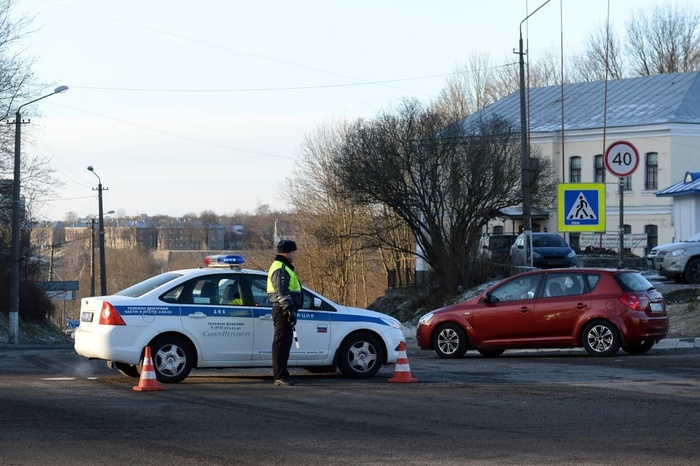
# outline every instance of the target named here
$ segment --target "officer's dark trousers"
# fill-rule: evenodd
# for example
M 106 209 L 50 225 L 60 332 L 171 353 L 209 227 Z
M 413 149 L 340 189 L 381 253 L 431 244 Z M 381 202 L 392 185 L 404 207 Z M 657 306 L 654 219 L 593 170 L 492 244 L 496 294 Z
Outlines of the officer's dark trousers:
M 289 379 L 289 373 L 287 367 L 290 352 L 293 339 L 293 331 L 290 323 L 283 312 L 281 307 L 277 305 L 273 305 L 272 310 L 272 315 L 274 326 L 274 331 L 272 347 L 273 374 L 275 380 L 284 380 Z

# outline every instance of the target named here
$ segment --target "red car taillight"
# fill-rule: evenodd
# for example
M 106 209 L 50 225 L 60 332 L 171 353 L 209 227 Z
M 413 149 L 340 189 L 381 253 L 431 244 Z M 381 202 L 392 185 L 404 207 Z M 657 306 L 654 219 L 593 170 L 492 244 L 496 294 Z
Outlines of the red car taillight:
M 631 293 L 625 293 L 617 299 L 626 306 L 634 310 L 640 311 L 644 311 L 649 303 L 649 299 L 645 297 L 641 297 L 641 299 L 638 295 Z
M 125 325 L 125 323 L 120 315 L 112 305 L 108 302 L 104 302 L 100 313 L 99 324 L 102 325 Z

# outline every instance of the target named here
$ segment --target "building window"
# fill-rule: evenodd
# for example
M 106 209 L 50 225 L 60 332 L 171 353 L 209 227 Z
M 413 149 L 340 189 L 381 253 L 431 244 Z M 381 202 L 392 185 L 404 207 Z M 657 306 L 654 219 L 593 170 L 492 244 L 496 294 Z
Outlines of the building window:
M 648 254 L 652 249 L 658 245 L 658 225 L 646 225 L 644 228 L 647 238 L 646 254 Z
M 658 189 L 658 153 L 647 153 L 646 158 L 645 189 L 647 190 L 653 190 Z
M 580 252 L 580 233 L 570 233 L 569 236 L 569 246 L 577 252 Z
M 497 226 L 494 226 L 493 229 L 493 234 L 496 235 L 504 234 L 504 227 L 501 225 Z
M 632 189 L 632 179 L 631 175 L 626 177 L 625 177 L 621 180 L 623 180 L 623 190 L 626 191 L 631 191 Z
M 631 234 L 632 232 L 631 225 L 625 224 L 623 226 L 623 233 L 626 234 Z
M 606 169 L 604 161 L 604 155 L 596 155 L 594 159 L 595 164 L 594 167 L 595 170 L 594 175 L 594 183 L 605 183 L 605 175 Z
M 581 157 L 575 156 L 570 158 L 570 168 L 569 179 L 571 183 L 581 183 Z
M 541 172 L 540 163 L 539 158 L 534 157 L 530 159 L 529 167 L 530 179 L 530 184 L 531 194 L 534 195 L 538 193 L 539 189 L 539 180 Z

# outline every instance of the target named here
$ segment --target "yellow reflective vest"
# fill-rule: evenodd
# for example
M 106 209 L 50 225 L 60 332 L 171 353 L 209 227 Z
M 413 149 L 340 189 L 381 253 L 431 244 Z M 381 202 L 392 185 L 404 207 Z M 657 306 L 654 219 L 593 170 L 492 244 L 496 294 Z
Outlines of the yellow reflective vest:
M 302 294 L 302 288 L 300 280 L 294 271 L 281 261 L 275 260 L 272 264 L 268 272 L 267 287 L 267 292 L 272 303 L 278 303 L 284 308 L 291 306 L 295 308 L 300 308 L 303 301 Z M 280 285 L 279 281 L 273 284 L 273 275 L 281 269 L 289 276 L 288 290 L 276 289 Z M 288 300 L 288 302 L 283 302 Z

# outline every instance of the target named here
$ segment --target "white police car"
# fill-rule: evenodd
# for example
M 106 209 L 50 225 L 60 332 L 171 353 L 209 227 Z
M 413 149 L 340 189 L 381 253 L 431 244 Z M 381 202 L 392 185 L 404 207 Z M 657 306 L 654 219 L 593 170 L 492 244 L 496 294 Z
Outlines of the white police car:
M 146 346 L 150 347 L 157 379 L 165 384 L 183 381 L 194 368 L 221 368 L 272 367 L 271 351 L 273 332 L 270 303 L 267 296 L 267 273 L 258 271 L 239 269 L 244 257 L 232 255 L 207 256 L 205 263 L 210 267 L 169 272 L 153 277 L 110 296 L 83 298 L 81 305 L 80 325 L 75 332 L 75 349 L 78 354 L 91 359 L 101 359 L 127 376 L 138 377 Z M 396 363 L 400 343 L 405 340 L 399 321 L 382 313 L 339 305 L 304 287 L 304 306 L 298 311 L 296 327 L 299 345 L 292 346 L 288 367 L 301 367 L 313 372 L 334 372 L 338 367 L 344 375 L 358 379 L 376 375 L 382 364 Z

